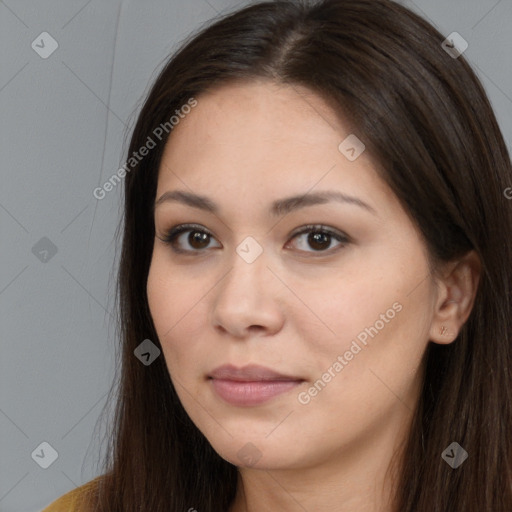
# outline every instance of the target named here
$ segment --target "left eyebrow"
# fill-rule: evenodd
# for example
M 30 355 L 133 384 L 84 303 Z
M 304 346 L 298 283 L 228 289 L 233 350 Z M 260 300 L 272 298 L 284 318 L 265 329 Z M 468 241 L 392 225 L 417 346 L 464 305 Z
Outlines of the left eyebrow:
M 323 204 L 333 201 L 357 206 L 377 216 L 378 215 L 375 209 L 361 199 L 338 191 L 322 191 L 320 192 L 292 196 L 276 200 L 271 203 L 270 212 L 275 217 L 280 216 L 301 208 L 314 205 Z M 201 209 L 214 214 L 219 214 L 219 206 L 206 196 L 199 195 L 185 191 L 175 190 L 165 192 L 154 204 L 153 209 L 165 202 L 179 202 L 195 208 Z

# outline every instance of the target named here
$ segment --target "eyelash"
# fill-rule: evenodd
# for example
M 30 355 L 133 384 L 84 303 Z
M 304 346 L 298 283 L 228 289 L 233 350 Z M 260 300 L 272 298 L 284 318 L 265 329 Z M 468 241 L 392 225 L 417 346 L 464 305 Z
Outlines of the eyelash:
M 169 229 L 166 233 L 165 237 L 160 240 L 171 246 L 173 251 L 180 254 L 185 254 L 197 256 L 208 249 L 192 250 L 187 250 L 181 249 L 176 246 L 176 240 L 179 235 L 188 232 L 199 232 L 214 237 L 211 232 L 199 225 L 195 224 L 181 224 Z M 322 225 L 317 224 L 315 225 L 310 224 L 302 227 L 299 231 L 293 233 L 291 239 L 310 232 L 325 234 L 337 240 L 341 245 L 334 251 L 330 249 L 326 250 L 312 251 L 300 251 L 298 252 L 316 253 L 320 256 L 329 255 L 347 245 L 350 241 L 349 237 L 340 232 L 334 231 Z

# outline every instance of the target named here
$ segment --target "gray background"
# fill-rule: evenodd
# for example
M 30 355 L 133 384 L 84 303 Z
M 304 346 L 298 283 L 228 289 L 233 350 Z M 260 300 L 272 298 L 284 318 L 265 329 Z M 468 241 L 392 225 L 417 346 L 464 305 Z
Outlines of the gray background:
M 96 476 L 99 450 L 98 420 L 114 375 L 114 346 L 117 334 L 112 318 L 114 281 L 119 255 L 113 239 L 120 217 L 120 185 L 99 202 L 91 192 L 106 181 L 122 164 L 123 139 L 130 130 L 142 99 L 167 56 L 184 37 L 218 15 L 248 3 L 231 0 L 50 0 L 44 1 L 0 0 L 0 149 L 1 153 L 0 228 L 1 237 L 0 294 L 1 335 L 0 384 L 0 512 L 36 512 L 59 496 Z M 402 2 L 433 23 L 446 36 L 456 30 L 470 43 L 465 55 L 483 81 L 510 149 L 512 130 L 512 0 L 417 0 Z M 47 32 L 58 42 L 58 49 L 45 60 L 31 47 L 33 40 L 48 51 L 50 40 L 40 43 L 40 33 Z M 41 442 L 48 442 L 59 456 L 46 470 L 35 461 L 47 462 L 50 452 Z

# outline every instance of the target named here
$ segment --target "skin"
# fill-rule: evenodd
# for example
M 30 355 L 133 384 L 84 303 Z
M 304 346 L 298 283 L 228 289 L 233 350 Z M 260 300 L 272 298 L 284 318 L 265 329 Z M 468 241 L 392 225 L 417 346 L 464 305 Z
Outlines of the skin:
M 396 197 L 379 176 L 367 150 L 350 162 L 337 147 L 353 131 L 322 98 L 304 88 L 261 81 L 227 85 L 197 97 L 198 105 L 172 131 L 161 162 L 156 197 L 177 189 L 207 196 L 221 208 L 216 215 L 178 202 L 164 202 L 155 207 L 155 239 L 147 286 L 149 307 L 173 384 L 188 415 L 222 457 L 239 468 L 238 493 L 229 512 L 294 511 L 391 512 L 389 497 L 394 484 L 390 463 L 407 432 L 423 377 L 423 356 L 428 343 L 451 343 L 471 312 L 481 267 L 474 252 L 441 268 L 437 279 L 429 271 L 425 242 Z M 216 396 L 206 374 L 225 362 L 240 366 L 254 362 L 305 380 L 300 386 L 257 406 L 236 407 Z M 331 189 L 355 196 L 374 208 L 376 215 L 356 205 L 333 202 L 306 207 L 275 218 L 268 212 L 273 199 Z M 348 349 L 358 334 L 374 324 L 397 302 L 403 307 L 377 334 L 337 373 L 306 405 L 298 401 L 299 392 L 307 392 Z M 189 232 L 180 234 L 175 244 L 192 254 L 177 254 L 162 240 L 170 228 L 181 223 L 198 223 L 214 235 L 202 243 L 190 244 Z M 320 252 L 306 233 L 293 237 L 294 230 L 308 224 L 321 224 L 350 238 L 346 245 L 329 236 Z M 253 263 L 247 263 L 235 250 L 248 235 L 256 239 L 263 251 Z M 258 459 L 254 465 L 237 454 L 243 446 Z

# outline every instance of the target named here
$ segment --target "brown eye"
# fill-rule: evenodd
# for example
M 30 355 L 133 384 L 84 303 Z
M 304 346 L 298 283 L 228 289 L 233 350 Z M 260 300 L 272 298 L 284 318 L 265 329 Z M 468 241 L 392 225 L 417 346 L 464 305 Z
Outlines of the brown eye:
M 313 249 L 317 250 L 324 250 L 329 248 L 331 240 L 331 235 L 325 233 L 317 232 L 315 233 L 309 233 L 308 238 L 308 242 Z
M 321 225 L 309 225 L 302 228 L 300 232 L 296 233 L 292 236 L 291 240 L 296 239 L 303 240 L 302 248 L 299 247 L 299 252 L 322 255 L 332 253 L 350 243 L 349 237 L 340 232 L 329 229 Z M 166 243 L 170 245 L 175 252 L 184 254 L 197 255 L 206 251 L 209 247 L 212 240 L 215 240 L 214 235 L 200 225 L 183 224 L 173 227 L 162 240 Z M 337 241 L 338 245 L 332 251 L 332 244 Z M 216 248 L 222 247 L 218 244 Z
M 198 225 L 187 225 L 183 224 L 175 227 L 170 230 L 163 239 L 164 242 L 172 246 L 174 251 L 180 253 L 198 253 L 207 249 L 209 244 L 213 238 L 213 234 Z M 187 237 L 183 236 L 188 233 Z M 183 244 L 185 244 L 185 248 L 183 248 Z M 188 249 L 186 246 L 188 243 Z
M 327 250 L 331 248 L 331 244 L 333 240 L 339 242 L 338 248 L 345 246 L 350 242 L 349 238 L 341 232 L 335 232 L 320 225 L 308 225 L 299 232 L 294 235 L 292 239 L 298 238 L 299 239 L 305 240 L 300 249 L 301 252 L 320 253 L 331 252 Z M 309 247 L 314 250 L 307 250 L 305 246 Z M 306 239 L 303 235 L 307 235 Z
M 203 249 L 208 246 L 208 244 L 210 237 L 208 233 L 197 231 L 190 231 L 190 233 L 187 240 L 191 247 L 198 249 Z

